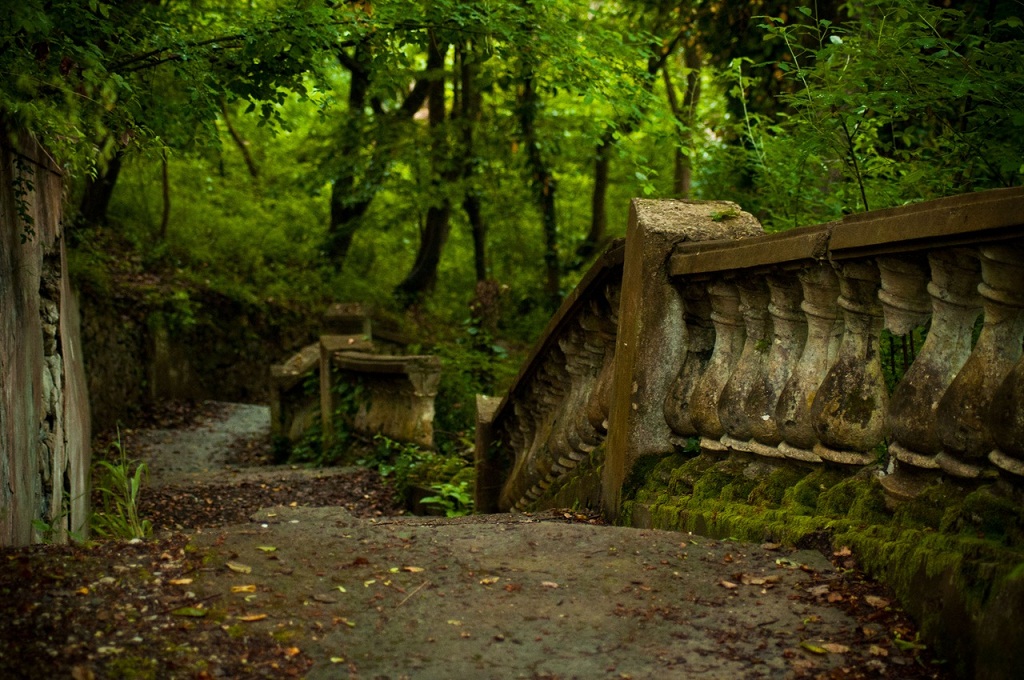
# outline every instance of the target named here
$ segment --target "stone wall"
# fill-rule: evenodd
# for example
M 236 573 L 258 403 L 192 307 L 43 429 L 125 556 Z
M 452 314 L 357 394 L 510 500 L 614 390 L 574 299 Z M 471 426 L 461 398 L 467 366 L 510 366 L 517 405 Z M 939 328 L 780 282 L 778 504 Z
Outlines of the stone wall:
M 0 546 L 22 545 L 43 540 L 63 541 L 85 528 L 88 514 L 90 439 L 88 401 L 81 357 L 77 307 L 68 282 L 61 224 L 63 183 L 61 173 L 42 148 L 26 135 L 15 135 L 0 121 Z
M 291 311 L 241 302 L 208 290 L 172 293 L 154 288 L 122 286 L 106 297 L 91 295 L 82 297 L 82 331 L 95 428 L 100 431 L 131 420 L 133 411 L 164 399 L 208 399 L 246 403 L 267 403 L 269 398 L 269 365 L 312 340 L 320 322 Z

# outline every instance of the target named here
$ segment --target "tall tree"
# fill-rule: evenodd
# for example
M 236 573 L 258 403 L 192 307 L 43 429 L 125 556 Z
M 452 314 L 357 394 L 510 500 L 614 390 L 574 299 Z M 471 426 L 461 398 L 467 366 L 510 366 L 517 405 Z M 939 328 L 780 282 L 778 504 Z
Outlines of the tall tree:
M 416 258 L 411 270 L 395 290 L 395 296 L 403 306 L 408 307 L 420 301 L 436 284 L 438 267 L 442 251 L 450 232 L 451 203 L 444 186 L 457 178 L 458 170 L 451 162 L 446 126 L 445 63 L 449 45 L 439 40 L 435 32 L 431 31 L 428 46 L 427 66 L 430 78 L 428 101 L 430 171 L 430 200 Z

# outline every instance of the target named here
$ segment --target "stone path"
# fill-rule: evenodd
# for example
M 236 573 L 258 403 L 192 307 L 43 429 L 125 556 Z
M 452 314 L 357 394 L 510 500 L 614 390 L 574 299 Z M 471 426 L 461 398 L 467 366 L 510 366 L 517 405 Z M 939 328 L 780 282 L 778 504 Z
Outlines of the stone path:
M 835 607 L 819 605 L 808 591 L 833 578 L 832 565 L 817 552 L 785 554 L 753 545 L 714 541 L 668 532 L 556 522 L 523 516 L 493 515 L 448 520 L 420 518 L 360 520 L 339 509 L 282 507 L 260 510 L 251 526 L 202 533 L 195 542 L 214 551 L 209 570 L 199 581 L 198 597 L 218 597 L 228 622 L 266 616 L 245 626 L 247 634 L 289 640 L 315 661 L 308 678 L 337 678 L 349 673 L 358 678 L 780 678 L 858 664 L 889 666 L 871 654 L 857 620 Z
M 133 444 L 137 451 L 131 451 L 132 456 L 143 456 L 149 467 L 150 483 L 157 486 L 174 483 L 183 483 L 221 473 L 225 468 L 231 446 L 240 439 L 248 440 L 270 436 L 270 410 L 268 406 L 230 403 L 217 403 L 218 417 L 203 418 L 194 427 L 186 428 L 140 430 L 133 433 Z
M 296 505 L 262 509 L 246 524 L 201 530 L 192 539 L 197 548 L 210 551 L 190 588 L 197 602 L 206 603 L 223 630 L 251 645 L 276 644 L 310 660 L 308 678 L 624 678 L 945 677 L 942 671 L 917 664 L 916 651 L 897 650 L 887 623 L 897 603 L 856 591 L 822 554 L 658 531 L 591 525 L 568 512 L 459 518 L 389 517 L 362 520 L 337 507 L 303 507 Z M 268 413 L 261 407 L 229 405 L 195 429 L 140 433 L 156 482 L 208 479 L 223 465 L 230 442 L 266 431 Z M 229 474 L 261 475 L 259 468 Z

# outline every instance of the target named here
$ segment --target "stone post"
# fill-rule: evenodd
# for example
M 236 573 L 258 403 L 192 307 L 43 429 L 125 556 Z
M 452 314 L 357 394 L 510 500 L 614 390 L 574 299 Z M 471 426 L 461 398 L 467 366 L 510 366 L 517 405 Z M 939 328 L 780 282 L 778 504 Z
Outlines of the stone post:
M 606 456 L 602 481 L 602 503 L 607 516 L 612 519 L 618 515 L 622 484 L 632 463 L 641 456 L 667 452 L 672 449 L 670 429 L 664 418 L 663 405 L 672 383 L 680 370 L 685 352 L 682 301 L 668 274 L 668 259 L 674 247 L 681 242 L 738 237 L 762 233 L 759 223 L 735 204 L 727 202 L 656 201 L 635 199 L 631 205 L 626 241 L 619 326 L 617 337 L 616 360 Z

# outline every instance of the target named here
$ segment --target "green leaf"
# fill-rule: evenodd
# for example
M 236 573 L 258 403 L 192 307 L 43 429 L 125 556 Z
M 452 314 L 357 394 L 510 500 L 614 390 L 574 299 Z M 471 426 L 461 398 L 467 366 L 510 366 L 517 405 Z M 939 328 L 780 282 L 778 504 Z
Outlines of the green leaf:
M 195 607 L 182 607 L 171 612 L 171 615 L 176 616 L 195 618 L 202 618 L 206 616 L 209 610 L 202 609 Z

